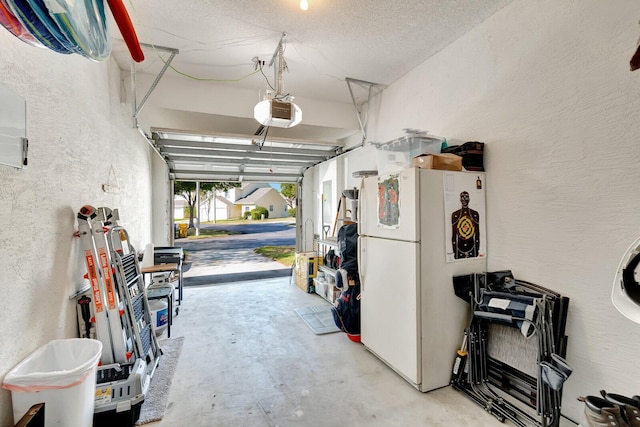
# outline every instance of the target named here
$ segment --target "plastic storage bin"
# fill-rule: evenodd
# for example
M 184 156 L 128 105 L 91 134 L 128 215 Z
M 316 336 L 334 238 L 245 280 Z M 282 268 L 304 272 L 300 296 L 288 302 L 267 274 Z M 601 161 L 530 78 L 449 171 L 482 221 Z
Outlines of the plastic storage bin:
M 74 338 L 54 340 L 36 350 L 11 370 L 4 378 L 3 388 L 10 390 L 12 399 L 14 423 L 17 423 L 27 410 L 36 403 L 45 403 L 45 426 L 58 426 L 91 427 L 93 418 L 96 383 L 96 370 L 102 350 L 102 342 L 91 339 Z
M 408 135 L 385 143 L 375 144 L 377 151 L 378 175 L 383 175 L 392 173 L 404 169 L 410 168 L 412 158 L 421 154 L 436 154 L 440 153 L 443 139 L 435 136 L 419 135 Z

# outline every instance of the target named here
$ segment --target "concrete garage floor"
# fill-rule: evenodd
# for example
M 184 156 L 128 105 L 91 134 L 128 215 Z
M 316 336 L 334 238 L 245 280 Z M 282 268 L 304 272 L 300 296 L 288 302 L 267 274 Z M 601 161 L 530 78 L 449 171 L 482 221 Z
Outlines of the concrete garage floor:
M 482 427 L 511 425 L 499 421 L 458 392 L 448 387 L 424 394 L 415 389 L 358 343 L 351 342 L 343 332 L 316 336 L 295 312 L 296 308 L 328 303 L 318 295 L 305 293 L 289 281 L 289 277 L 197 287 L 186 287 L 179 315 L 174 318 L 172 337 L 185 336 L 184 346 L 171 386 L 167 411 L 163 420 L 148 425 L 155 427 L 242 426 L 448 426 Z

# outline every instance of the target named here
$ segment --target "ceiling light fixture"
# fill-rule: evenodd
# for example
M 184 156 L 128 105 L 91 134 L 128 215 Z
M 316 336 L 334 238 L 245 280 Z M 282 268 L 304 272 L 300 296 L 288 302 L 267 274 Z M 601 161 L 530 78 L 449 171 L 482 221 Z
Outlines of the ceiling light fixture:
M 304 11 L 308 10 L 308 1 L 306 0 L 301 0 L 300 3 L 300 9 Z
M 294 97 L 288 94 L 282 94 L 283 90 L 282 73 L 287 67 L 283 56 L 286 33 L 283 33 L 281 39 L 273 56 L 268 66 L 272 66 L 277 59 L 277 66 L 275 70 L 276 87 L 275 90 L 267 90 L 265 97 L 262 101 L 258 102 L 254 108 L 254 118 L 264 126 L 273 127 L 290 128 L 300 123 L 302 119 L 302 111 L 293 101 Z

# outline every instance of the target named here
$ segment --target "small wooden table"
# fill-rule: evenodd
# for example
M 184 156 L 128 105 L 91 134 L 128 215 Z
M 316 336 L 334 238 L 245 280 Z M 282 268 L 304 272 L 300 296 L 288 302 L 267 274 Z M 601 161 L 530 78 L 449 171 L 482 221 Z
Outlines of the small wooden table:
M 141 267 L 141 273 L 145 274 L 165 272 L 173 272 L 178 270 L 178 263 L 164 263 L 162 264 L 156 264 L 152 266 L 148 267 Z

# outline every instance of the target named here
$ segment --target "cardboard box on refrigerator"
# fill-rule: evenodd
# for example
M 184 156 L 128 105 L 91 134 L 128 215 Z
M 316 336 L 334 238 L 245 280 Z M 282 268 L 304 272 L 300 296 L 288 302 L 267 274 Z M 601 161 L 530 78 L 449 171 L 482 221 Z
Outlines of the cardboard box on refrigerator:
M 451 153 L 442 153 L 440 154 L 423 154 L 413 157 L 411 164 L 411 167 L 427 169 L 432 169 L 456 171 L 462 171 L 462 157 Z

